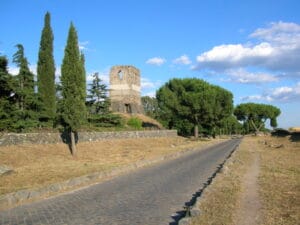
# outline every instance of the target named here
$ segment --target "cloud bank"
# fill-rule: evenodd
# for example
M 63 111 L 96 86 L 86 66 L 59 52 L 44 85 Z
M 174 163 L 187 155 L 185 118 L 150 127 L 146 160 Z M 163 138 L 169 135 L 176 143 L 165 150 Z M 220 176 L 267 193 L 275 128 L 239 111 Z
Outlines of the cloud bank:
M 281 102 L 287 102 L 298 101 L 300 98 L 300 82 L 297 83 L 297 84 L 291 87 L 285 86 L 278 87 L 271 90 L 267 93 L 265 93 L 261 95 L 253 95 L 245 97 L 242 98 L 243 101 L 256 101 Z
M 300 101 L 300 82 L 298 82 L 300 78 L 300 25 L 295 23 L 289 23 L 280 21 L 269 23 L 266 27 L 257 29 L 249 35 L 250 43 L 225 44 L 216 46 L 209 50 L 198 55 L 196 59 L 197 63 L 193 67 L 194 70 L 207 71 L 211 74 L 219 74 L 226 76 L 222 80 L 224 81 L 245 84 L 263 85 L 277 82 L 280 86 L 280 81 L 288 79 L 294 82 L 295 86 L 281 86 L 271 89 L 262 94 L 254 95 L 242 98 L 245 101 L 277 101 L 281 102 L 296 101 Z
M 163 65 L 166 61 L 164 58 L 158 57 L 154 57 L 149 59 L 146 61 L 146 64 L 154 65 L 159 66 Z
M 174 65 L 175 64 L 184 65 L 190 65 L 192 63 L 188 56 L 187 55 L 183 55 L 173 60 Z
M 193 68 L 197 70 L 205 69 L 209 69 L 217 71 L 223 71 L 229 69 L 247 67 L 260 67 L 275 72 L 291 72 L 300 71 L 300 24 L 279 22 L 277 23 L 272 23 L 266 28 L 260 28 L 253 32 L 249 37 L 253 39 L 257 39 L 259 43 L 253 44 L 231 44 L 215 46 L 212 49 L 197 56 L 197 65 Z

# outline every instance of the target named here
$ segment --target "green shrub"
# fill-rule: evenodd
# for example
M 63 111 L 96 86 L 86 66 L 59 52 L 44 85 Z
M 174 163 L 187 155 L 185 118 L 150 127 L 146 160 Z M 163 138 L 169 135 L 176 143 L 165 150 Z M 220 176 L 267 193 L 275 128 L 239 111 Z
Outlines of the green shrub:
M 94 114 L 88 119 L 90 123 L 97 127 L 120 127 L 124 126 L 124 123 L 123 118 L 118 115 L 114 114 Z
M 142 128 L 142 122 L 143 124 L 142 120 L 138 119 L 140 118 L 135 117 L 131 117 L 127 122 L 127 125 L 137 130 L 141 130 Z

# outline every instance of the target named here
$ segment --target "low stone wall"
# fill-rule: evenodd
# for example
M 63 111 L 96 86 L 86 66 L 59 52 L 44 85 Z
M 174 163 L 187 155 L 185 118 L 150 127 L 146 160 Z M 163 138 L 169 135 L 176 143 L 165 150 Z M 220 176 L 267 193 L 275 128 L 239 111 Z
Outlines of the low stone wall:
M 111 132 L 79 132 L 76 138 L 76 142 L 90 142 L 111 139 L 141 138 L 166 137 L 173 137 L 177 136 L 177 130 L 152 130 L 150 131 L 133 131 Z M 0 146 L 14 145 L 25 144 L 47 144 L 64 143 L 68 143 L 69 139 L 68 134 L 64 133 L 26 133 L 22 134 L 14 133 L 4 133 L 0 138 Z

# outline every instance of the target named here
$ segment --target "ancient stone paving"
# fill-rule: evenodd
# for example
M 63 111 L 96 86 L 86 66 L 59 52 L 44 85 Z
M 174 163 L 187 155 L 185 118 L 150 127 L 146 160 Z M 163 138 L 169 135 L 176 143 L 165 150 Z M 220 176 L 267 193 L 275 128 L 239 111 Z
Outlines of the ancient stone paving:
M 234 147 L 241 140 L 232 140 L 209 148 L 203 151 L 189 153 L 177 159 L 161 163 L 112 179 L 112 180 L 69 193 L 30 204 L 23 205 L 10 210 L 0 211 L 0 225 L 8 224 L 12 225 L 17 224 L 49 224 L 53 225 L 74 224 L 84 224 L 91 225 L 95 224 L 116 225 L 144 225 L 177 224 L 172 216 L 176 217 L 176 212 L 182 211 L 184 204 L 192 198 L 194 193 L 199 190 L 216 169 L 230 153 Z

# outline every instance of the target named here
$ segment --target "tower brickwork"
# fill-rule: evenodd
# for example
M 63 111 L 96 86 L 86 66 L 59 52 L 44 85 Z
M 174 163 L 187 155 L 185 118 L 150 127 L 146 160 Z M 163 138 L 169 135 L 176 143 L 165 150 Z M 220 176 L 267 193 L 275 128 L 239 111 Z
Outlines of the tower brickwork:
M 110 71 L 110 93 L 111 109 L 113 112 L 128 113 L 132 114 L 137 113 L 143 113 L 143 108 L 141 102 L 141 97 L 140 93 L 141 89 L 141 84 L 140 71 L 136 68 L 132 66 L 113 66 Z

